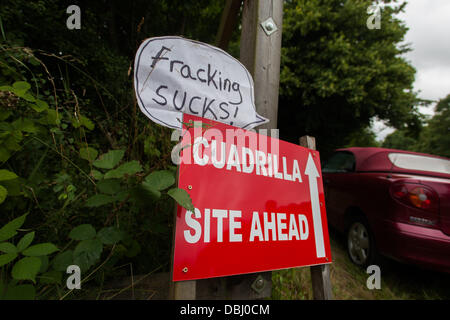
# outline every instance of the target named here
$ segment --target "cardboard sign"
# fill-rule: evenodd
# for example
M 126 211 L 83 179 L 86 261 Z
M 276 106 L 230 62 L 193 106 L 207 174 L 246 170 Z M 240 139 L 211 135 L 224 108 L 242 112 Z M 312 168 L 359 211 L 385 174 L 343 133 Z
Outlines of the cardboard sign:
M 178 37 L 161 37 L 148 39 L 142 43 L 137 52 L 135 60 L 134 84 L 137 100 L 141 111 L 156 123 L 175 129 L 181 129 L 182 114 L 190 114 L 243 128 L 250 129 L 258 125 L 268 122 L 268 120 L 258 115 L 255 110 L 254 99 L 254 87 L 252 77 L 243 65 L 237 60 L 221 49 L 199 42 Z
M 276 139 L 213 121 L 185 115 L 184 119 L 181 161 L 179 169 L 179 186 L 190 194 L 195 208 L 194 213 L 178 206 L 176 223 L 173 281 L 188 280 L 240 274 L 311 265 L 330 263 L 331 257 L 319 156 L 318 152 Z

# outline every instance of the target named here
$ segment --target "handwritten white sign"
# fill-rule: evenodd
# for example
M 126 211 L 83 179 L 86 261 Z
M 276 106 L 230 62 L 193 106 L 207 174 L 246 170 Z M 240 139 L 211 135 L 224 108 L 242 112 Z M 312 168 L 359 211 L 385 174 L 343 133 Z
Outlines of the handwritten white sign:
M 269 121 L 256 113 L 254 102 L 254 87 L 252 77 L 243 65 L 237 60 L 221 49 L 199 42 L 178 37 L 160 37 L 148 39 L 142 43 L 137 52 L 135 60 L 134 83 L 137 100 L 141 111 L 156 123 L 172 128 L 178 129 L 182 127 L 182 114 L 186 113 L 221 122 L 242 128 L 249 129 Z

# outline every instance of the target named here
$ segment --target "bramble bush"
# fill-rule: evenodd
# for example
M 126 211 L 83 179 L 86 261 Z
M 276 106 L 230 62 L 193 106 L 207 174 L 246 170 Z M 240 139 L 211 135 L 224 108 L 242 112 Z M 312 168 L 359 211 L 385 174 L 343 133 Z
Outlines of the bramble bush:
M 134 112 L 130 120 L 128 111 L 113 124 L 98 116 L 94 118 L 89 111 L 92 103 L 89 98 L 77 95 L 67 80 L 60 89 L 42 58 L 33 49 L 0 44 L 0 226 L 4 225 L 0 232 L 0 298 L 64 298 L 68 296 L 63 279 L 68 265 L 75 264 L 81 268 L 84 283 L 94 278 L 99 286 L 109 277 L 126 275 L 128 271 L 122 267 L 133 263 L 135 272 L 145 272 L 159 266 L 168 269 L 174 200 L 191 209 L 192 203 L 188 194 L 175 186 L 175 168 L 170 162 L 171 144 L 168 131 L 151 125 Z M 60 58 L 55 58 L 59 64 L 65 62 Z M 46 60 L 53 55 L 45 54 Z M 31 245 L 32 240 L 39 244 Z

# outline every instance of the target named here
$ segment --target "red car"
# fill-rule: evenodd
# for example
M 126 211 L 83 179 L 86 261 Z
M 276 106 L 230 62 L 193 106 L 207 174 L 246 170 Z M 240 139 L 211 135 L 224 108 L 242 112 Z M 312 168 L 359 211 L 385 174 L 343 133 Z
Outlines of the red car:
M 379 148 L 346 148 L 337 150 L 322 167 L 328 221 L 330 225 L 347 236 L 347 250 L 350 258 L 355 264 L 365 267 L 374 263 L 379 254 L 401 261 L 444 272 L 450 272 L 450 159 L 407 151 Z

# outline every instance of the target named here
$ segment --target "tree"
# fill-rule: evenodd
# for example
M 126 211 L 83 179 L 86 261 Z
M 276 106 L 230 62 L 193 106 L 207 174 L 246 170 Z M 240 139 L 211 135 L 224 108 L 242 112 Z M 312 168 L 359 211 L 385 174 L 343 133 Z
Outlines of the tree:
M 381 12 L 381 29 L 370 30 L 366 27 L 367 9 L 374 1 L 308 0 L 292 0 L 285 2 L 280 83 L 279 123 L 281 138 L 295 142 L 301 136 L 307 134 L 317 137 L 319 150 L 326 155 L 333 149 L 347 144 L 352 134 L 368 126 L 375 116 L 396 128 L 407 128 L 417 131 L 421 125 L 421 119 L 417 107 L 422 101 L 417 98 L 417 94 L 412 89 L 415 69 L 400 55 L 410 50 L 407 46 L 399 46 L 408 28 L 394 16 L 403 9 L 404 4 L 396 7 L 384 7 Z
M 376 140 L 376 136 L 375 134 L 370 127 L 366 127 L 361 130 L 355 132 L 349 136 L 350 140 L 348 144 L 344 147 L 379 147 L 380 143 Z
M 417 151 L 417 140 L 410 136 L 408 136 L 407 132 L 404 131 L 406 130 L 397 130 L 387 136 L 386 137 L 382 144 L 382 147 L 386 148 L 413 151 Z
M 88 1 L 84 0 L 39 0 L 35 1 L 17 0 L 1 0 L 0 5 L 1 31 L 0 35 L 13 45 L 24 46 L 40 50 L 63 59 L 58 63 L 44 56 L 39 57 L 46 63 L 50 73 L 59 84 L 72 87 L 77 94 L 84 92 L 92 101 L 92 114 L 100 114 L 111 119 L 111 123 L 118 120 L 120 111 L 133 104 L 132 78 L 130 74 L 137 48 L 144 39 L 157 36 L 178 35 L 206 42 L 214 42 L 224 3 L 220 0 L 131 0 L 127 1 L 111 0 Z M 74 3 L 81 8 L 81 30 L 70 30 L 65 26 L 69 15 L 65 10 Z M 88 74 L 96 83 L 87 82 L 81 71 Z M 102 100 L 98 98 L 98 91 L 105 95 Z M 130 114 L 124 113 L 125 118 L 129 118 Z M 75 64 L 78 70 L 72 69 Z
M 424 127 L 421 133 L 417 146 L 418 151 L 442 156 L 450 158 L 450 94 L 439 101 L 435 108 L 435 115 L 428 121 L 427 126 Z
M 426 122 L 418 137 L 412 136 L 411 133 L 404 129 L 395 131 L 386 137 L 382 145 L 382 147 L 406 150 L 425 153 L 442 156 L 450 158 L 450 94 L 438 102 L 435 108 L 435 113 L 433 117 Z

